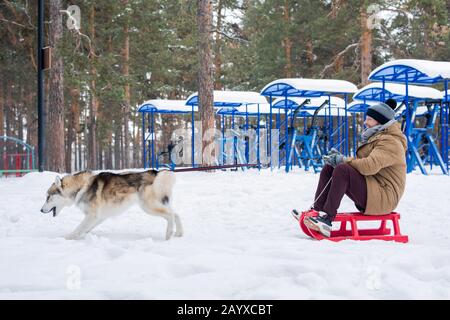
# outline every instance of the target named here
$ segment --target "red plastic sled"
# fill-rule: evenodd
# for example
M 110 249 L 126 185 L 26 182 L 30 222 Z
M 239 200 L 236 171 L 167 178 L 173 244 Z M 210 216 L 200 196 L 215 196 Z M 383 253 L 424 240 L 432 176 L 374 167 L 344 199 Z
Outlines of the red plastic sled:
M 331 231 L 331 237 L 329 238 L 325 237 L 320 233 L 314 230 L 308 229 L 304 223 L 304 219 L 309 216 L 317 216 L 319 212 L 313 210 L 302 212 L 299 220 L 301 228 L 306 235 L 318 240 L 329 240 L 337 242 L 344 240 L 378 240 L 393 241 L 407 243 L 408 241 L 408 236 L 401 234 L 399 224 L 400 214 L 393 212 L 386 215 L 374 216 L 364 215 L 358 212 L 352 213 L 338 213 L 333 223 L 340 222 L 340 229 Z M 360 221 L 380 221 L 381 223 L 379 228 L 375 229 L 358 229 L 357 222 Z M 391 229 L 387 227 L 387 221 L 392 221 L 393 229 L 393 235 Z M 347 229 L 347 224 L 350 224 L 350 229 Z

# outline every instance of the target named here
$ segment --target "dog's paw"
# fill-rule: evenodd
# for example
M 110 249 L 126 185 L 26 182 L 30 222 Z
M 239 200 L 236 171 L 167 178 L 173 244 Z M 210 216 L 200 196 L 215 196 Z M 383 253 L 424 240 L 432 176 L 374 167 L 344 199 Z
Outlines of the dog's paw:
M 177 237 L 182 237 L 183 235 L 183 231 L 177 231 L 174 236 Z
M 170 233 L 166 233 L 165 241 L 166 240 L 170 240 L 170 238 L 171 238 L 173 233 L 171 231 Z
M 69 234 L 68 236 L 67 234 L 64 238 L 67 240 L 75 240 L 79 239 L 79 235 L 75 234 Z

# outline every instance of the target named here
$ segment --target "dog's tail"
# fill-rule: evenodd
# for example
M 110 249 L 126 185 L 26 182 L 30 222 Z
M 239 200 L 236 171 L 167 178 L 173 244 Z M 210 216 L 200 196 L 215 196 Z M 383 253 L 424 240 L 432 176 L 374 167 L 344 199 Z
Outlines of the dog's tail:
M 158 199 L 160 199 L 163 204 L 167 204 L 171 199 L 173 187 L 175 183 L 175 174 L 171 171 L 165 170 L 157 173 L 157 174 L 153 183 L 153 189 L 155 194 Z

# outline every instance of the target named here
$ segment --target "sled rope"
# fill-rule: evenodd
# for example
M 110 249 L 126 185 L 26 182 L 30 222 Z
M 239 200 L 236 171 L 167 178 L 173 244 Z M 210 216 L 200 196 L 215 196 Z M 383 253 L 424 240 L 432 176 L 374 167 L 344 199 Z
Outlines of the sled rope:
M 312 205 L 310 206 L 311 210 L 314 206 L 314 205 L 316 202 L 321 196 L 332 180 L 332 177 L 331 177 L 323 189 L 319 195 L 314 201 Z

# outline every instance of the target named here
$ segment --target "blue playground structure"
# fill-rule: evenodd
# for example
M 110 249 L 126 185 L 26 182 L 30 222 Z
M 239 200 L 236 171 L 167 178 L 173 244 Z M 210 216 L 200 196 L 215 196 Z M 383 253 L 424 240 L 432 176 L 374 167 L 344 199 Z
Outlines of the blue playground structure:
M 284 107 L 280 101 L 277 101 L 278 108 L 278 113 L 276 125 L 280 132 L 280 143 L 283 147 L 285 169 L 287 173 L 292 167 L 294 159 L 298 159 L 299 164 L 306 162 L 312 166 L 316 172 L 320 170 L 322 164 L 317 160 L 321 152 L 327 152 L 333 147 L 348 155 L 349 151 L 348 134 L 349 130 L 347 108 L 348 95 L 357 91 L 357 87 L 348 81 L 324 79 L 281 79 L 273 81 L 264 87 L 261 91 L 261 95 L 270 97 L 271 110 L 274 109 L 274 97 L 284 98 Z M 300 136 L 294 128 L 288 126 L 295 121 L 289 122 L 290 118 L 295 119 L 300 111 L 306 104 L 301 103 L 294 107 L 292 101 L 290 102 L 287 98 L 322 98 L 327 101 L 327 105 L 320 104 L 313 106 L 314 110 L 320 109 L 314 118 L 317 119 L 319 113 L 323 111 L 323 132 L 326 132 L 327 141 L 324 145 L 322 151 L 316 144 L 316 140 L 318 132 L 316 124 L 309 130 Z M 334 117 L 332 110 L 332 96 L 343 95 L 344 107 L 342 111 L 343 117 Z M 303 147 L 302 151 L 294 149 L 297 143 Z M 284 109 L 284 121 L 281 121 L 281 109 Z M 268 139 L 272 140 L 270 134 Z M 269 119 L 272 121 L 272 114 Z M 306 113 L 301 113 L 302 117 Z M 271 123 L 268 127 L 272 127 Z
M 241 164 L 256 162 L 260 170 L 261 166 L 261 149 L 267 157 L 267 130 L 268 117 L 270 113 L 270 105 L 266 102 L 261 104 L 244 104 L 238 107 L 232 108 L 220 108 L 217 113 L 221 118 L 221 128 L 222 136 L 220 149 L 219 162 L 223 164 L 234 162 Z M 233 152 L 231 156 L 225 151 L 226 146 L 232 145 Z M 261 136 L 261 130 L 265 130 L 264 134 Z M 225 125 L 228 118 L 229 126 Z M 243 171 L 246 167 L 241 167 Z
M 199 163 L 201 163 L 201 146 L 201 137 L 195 134 L 201 132 L 200 128 L 195 128 L 195 113 L 198 109 L 198 93 L 194 93 L 185 100 L 172 100 L 156 99 L 146 101 L 139 106 L 138 110 L 142 115 L 142 122 L 143 132 L 142 136 L 143 150 L 143 167 L 159 169 L 162 166 L 174 171 L 177 165 L 172 158 L 173 152 L 181 152 L 183 159 L 189 159 L 189 165 L 193 168 L 199 167 Z M 266 99 L 255 92 L 218 91 L 214 91 L 214 108 L 225 108 L 231 110 L 237 110 L 236 115 L 243 116 L 245 113 L 248 117 L 257 114 L 258 109 L 267 104 Z M 161 119 L 168 114 L 190 115 L 190 127 L 191 131 L 189 137 L 175 137 L 175 141 L 171 140 L 166 150 L 157 150 L 158 133 L 156 132 L 155 115 L 161 115 Z M 234 152 L 235 163 L 246 162 L 244 157 L 238 160 L 236 148 Z M 167 154 L 168 158 L 168 162 L 163 160 Z M 259 136 L 259 127 L 257 131 Z M 220 142 L 224 144 L 225 140 Z M 233 145 L 237 146 L 237 142 Z
M 388 62 L 375 69 L 368 78 L 374 82 L 359 90 L 354 84 L 344 80 L 291 78 L 275 80 L 265 86 L 260 92 L 214 91 L 214 106 L 220 119 L 221 132 L 216 134 L 216 168 L 258 166 L 268 164 L 271 168 L 284 165 L 287 173 L 296 165 L 319 172 L 323 165 L 322 155 L 334 147 L 344 154 L 356 156 L 359 135 L 362 129 L 367 108 L 375 103 L 392 99 L 396 101 L 396 118 L 402 122 L 402 128 L 408 140 L 407 169 L 409 173 L 418 166 L 423 174 L 429 174 L 429 170 L 436 166 L 446 175 L 449 171 L 449 100 L 450 62 L 405 59 Z M 189 167 L 201 169 L 201 137 L 194 134 L 201 132 L 201 128 L 196 128 L 195 117 L 199 102 L 198 93 L 194 93 L 185 100 L 148 100 L 138 107 L 143 116 L 143 162 L 145 168 L 167 167 L 172 170 L 189 170 L 189 168 L 175 169 L 177 165 L 172 159 L 174 147 L 182 143 L 183 147 L 175 149 L 185 156 L 189 153 Z M 157 151 L 155 141 L 159 138 L 155 131 L 155 118 L 156 114 L 185 114 L 191 116 L 190 137 L 170 144 L 167 150 Z M 442 92 L 430 87 L 432 85 L 444 86 Z M 162 158 L 168 154 L 170 159 L 166 164 Z M 353 94 L 353 102 L 348 103 L 349 94 Z
M 158 152 L 156 146 L 155 115 L 173 114 L 185 114 L 191 116 L 191 139 L 194 140 L 194 114 L 197 110 L 197 107 L 193 106 L 190 107 L 186 106 L 184 100 L 149 100 L 141 104 L 138 109 L 138 112 L 142 113 L 142 124 L 143 132 L 142 136 L 143 150 L 143 168 L 155 168 L 166 167 L 173 170 L 176 165 L 173 161 L 172 156 L 173 144 L 169 145 L 167 150 Z M 191 143 L 191 163 L 194 168 L 194 144 Z M 169 161 L 167 164 L 161 163 L 161 157 L 168 153 Z
M 448 85 L 450 78 L 450 62 L 431 61 L 411 59 L 404 59 L 400 60 L 395 60 L 384 64 L 373 70 L 369 76 L 369 80 L 381 82 L 383 89 L 389 83 L 400 83 L 405 85 L 404 103 L 405 105 L 405 123 L 404 132 L 408 140 L 407 164 L 409 173 L 418 164 L 423 174 L 429 174 L 424 168 L 423 160 L 421 160 L 418 148 L 423 136 L 420 132 L 414 129 L 414 121 L 416 117 L 417 106 L 410 99 L 411 85 L 415 84 L 422 85 L 432 85 L 443 84 L 444 88 L 444 98 L 440 94 L 441 104 L 439 111 L 439 120 L 440 142 L 439 153 L 442 160 L 439 164 L 443 173 L 448 174 L 449 166 L 449 112 L 448 95 L 449 97 Z M 428 142 L 433 144 L 429 150 L 431 149 L 431 155 L 435 160 L 439 162 L 439 158 L 434 150 L 437 149 L 436 143 L 430 133 L 429 134 L 425 137 Z M 383 99 L 387 98 L 383 95 Z M 432 119 L 434 115 L 430 115 Z M 421 138 L 416 138 L 421 135 Z
M 246 91 L 220 91 L 216 90 L 213 92 L 214 96 L 214 107 L 219 109 L 222 116 L 221 126 L 222 136 L 219 147 L 220 153 L 216 158 L 216 163 L 223 166 L 226 164 L 240 165 L 240 167 L 244 169 L 245 165 L 249 164 L 247 155 L 242 152 L 242 146 L 248 145 L 244 136 L 240 136 L 235 130 L 235 115 L 246 115 L 248 124 L 249 109 L 251 108 L 253 115 L 263 106 L 267 104 L 267 100 L 256 92 Z M 232 120 L 231 129 L 232 137 L 225 137 L 225 117 L 222 115 L 231 115 Z M 198 99 L 198 91 L 188 97 L 186 100 L 186 105 L 197 107 L 199 102 Z M 232 141 L 233 149 L 232 155 L 230 156 L 225 153 L 225 146 L 230 143 Z M 259 142 L 259 127 L 257 131 L 258 137 L 258 144 Z M 258 153 L 258 162 L 259 160 L 259 151 Z M 232 135 L 234 131 L 236 134 Z

